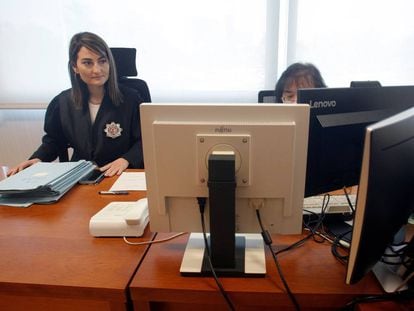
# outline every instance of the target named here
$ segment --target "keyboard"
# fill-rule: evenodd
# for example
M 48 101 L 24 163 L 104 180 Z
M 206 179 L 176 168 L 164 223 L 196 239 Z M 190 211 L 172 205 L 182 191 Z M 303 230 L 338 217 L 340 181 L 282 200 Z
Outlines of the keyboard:
M 348 213 L 353 211 L 350 208 L 347 200 L 345 194 L 341 195 L 330 195 L 327 209 L 324 211 L 327 213 Z M 309 214 L 309 211 L 320 215 L 321 211 L 324 197 L 324 195 L 317 195 L 319 196 L 308 197 L 304 199 L 303 210 L 304 208 L 304 214 Z M 353 207 L 355 208 L 356 198 L 356 194 L 350 194 L 349 197 Z

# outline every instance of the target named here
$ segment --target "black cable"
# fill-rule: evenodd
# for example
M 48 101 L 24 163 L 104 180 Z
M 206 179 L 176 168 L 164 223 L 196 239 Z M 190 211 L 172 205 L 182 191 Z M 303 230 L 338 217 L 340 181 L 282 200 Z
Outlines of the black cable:
M 355 209 L 349 197 L 349 195 L 346 189 L 346 187 L 343 187 L 343 190 L 347 201 L 352 212 L 352 214 L 351 212 L 352 216 L 355 214 Z
M 331 248 L 331 251 L 335 258 L 339 260 L 341 263 L 345 264 L 348 258 L 348 255 L 340 255 L 338 251 L 338 247 L 345 248 L 341 243 L 342 238 L 351 232 L 352 232 L 352 229 L 348 230 L 344 232 L 339 235 L 332 235 L 325 231 L 323 224 L 326 216 L 326 212 L 328 208 L 330 199 L 330 194 L 325 194 L 323 200 L 321 209 L 321 213 L 319 217 L 316 222 L 316 225 L 312 227 L 308 223 L 304 223 L 305 228 L 309 229 L 312 235 L 315 242 L 320 242 L 320 243 L 324 242 L 325 238 L 323 235 L 332 237 L 333 240 Z M 350 208 L 352 211 L 351 217 L 353 217 L 354 209 L 351 201 L 345 187 L 343 189 Z M 318 241 L 315 236 L 320 236 L 323 240 Z M 318 229 L 320 232 L 322 233 L 318 233 Z
M 408 247 L 408 243 L 406 242 L 400 242 L 402 243 L 388 245 L 387 248 L 388 249 L 395 255 L 397 255 L 397 256 L 405 253 L 405 252 Z M 391 257 L 393 255 L 391 254 L 386 254 L 386 255 Z M 396 251 L 394 248 L 394 247 L 399 247 Z
M 404 246 L 408 246 L 409 244 L 409 242 L 403 241 L 404 242 L 393 243 L 388 246 L 389 247 L 392 249 L 392 247 Z
M 340 310 L 344 311 L 350 311 L 354 310 L 357 305 L 357 304 L 367 302 L 367 303 L 371 302 L 386 301 L 404 301 L 414 299 L 414 292 L 411 290 L 404 290 L 402 291 L 395 292 L 391 293 L 387 293 L 378 295 L 373 295 L 367 296 L 357 297 L 353 299 L 349 302 Z
M 313 213 L 314 215 L 318 216 L 316 220 L 308 222 L 304 222 L 304 226 L 311 232 L 311 236 L 315 242 L 319 243 L 323 243 L 326 239 L 317 232 L 320 231 L 324 234 L 324 230 L 320 230 L 323 226 L 323 222 L 325 218 L 326 214 L 326 210 L 328 209 L 330 199 L 330 195 L 329 194 L 325 194 L 323 198 L 320 215 Z M 312 226 L 312 225 L 315 221 L 317 223 L 316 224 Z M 321 237 L 318 240 L 317 237 Z M 308 238 L 307 236 L 306 239 Z
M 385 264 L 390 265 L 401 265 L 405 266 L 410 265 L 412 259 L 408 257 L 409 258 L 405 258 L 406 256 L 405 252 L 408 248 L 408 243 L 406 242 L 402 242 L 394 245 L 388 245 L 387 248 L 391 253 L 389 253 L 385 252 L 382 256 L 380 260 L 382 262 Z M 398 261 L 390 261 L 387 259 L 393 259 L 395 260 L 397 258 L 401 259 Z M 400 247 L 396 250 L 392 247 Z
M 402 265 L 405 267 L 410 266 L 410 265 L 413 261 L 413 259 L 409 258 L 405 258 L 403 257 L 405 256 L 401 255 L 398 262 L 396 261 L 389 261 L 384 258 L 384 255 L 380 260 L 381 262 L 388 265 L 393 265 L 395 266 Z
M 259 209 L 256 209 L 256 213 L 259 224 L 261 228 L 263 239 L 265 243 L 268 247 L 269 248 L 272 255 L 278 271 L 280 277 L 289 297 L 297 311 L 300 311 L 300 306 L 296 298 L 291 291 L 286 280 L 284 276 L 276 255 L 272 248 L 272 242 L 271 237 L 268 231 L 264 229 L 264 227 L 262 223 Z
M 211 261 L 210 251 L 207 238 L 205 226 L 204 213 L 206 201 L 206 197 L 198 197 L 197 200 L 199 206 L 200 212 L 202 229 L 204 241 L 206 252 L 207 259 L 211 272 L 216 283 L 219 289 L 227 304 L 232 311 L 236 309 L 235 308 L 232 302 L 228 296 L 216 274 L 215 270 Z
M 307 235 L 307 236 L 296 242 L 278 251 L 274 252 L 276 254 L 274 255 L 279 255 L 279 254 L 290 250 L 300 246 L 304 244 L 307 240 L 313 236 L 313 233 L 311 233 Z
M 330 198 L 330 194 L 326 194 L 323 199 L 321 209 L 321 214 L 319 215 L 313 212 L 309 211 L 308 212 L 314 215 L 318 216 L 316 220 L 304 222 L 304 227 L 308 229 L 311 233 L 307 235 L 307 236 L 296 242 L 280 250 L 275 252 L 275 255 L 279 255 L 279 254 L 290 250 L 300 246 L 304 244 L 308 239 L 312 237 L 315 242 L 320 243 L 324 242 L 325 238 L 318 233 L 318 229 L 323 225 L 323 221 L 325 217 L 329 202 Z M 318 240 L 315 236 L 318 236 L 322 239 Z M 316 223 L 313 227 L 312 225 L 315 221 Z
M 338 247 L 345 249 L 345 248 L 340 242 L 344 236 L 345 236 L 351 232 L 352 232 L 352 229 L 350 229 L 336 236 L 332 244 L 331 248 L 331 252 L 335 258 L 343 264 L 346 264 L 348 260 L 349 255 L 340 255 L 338 251 Z

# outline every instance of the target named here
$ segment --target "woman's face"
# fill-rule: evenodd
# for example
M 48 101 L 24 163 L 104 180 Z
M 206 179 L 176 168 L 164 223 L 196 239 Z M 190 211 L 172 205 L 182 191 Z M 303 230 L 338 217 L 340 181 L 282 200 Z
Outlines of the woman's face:
M 314 83 L 303 78 L 302 78 L 297 81 L 293 80 L 286 84 L 282 94 L 282 102 L 285 103 L 297 103 L 297 91 L 298 89 L 307 88 L 314 88 Z
M 77 58 L 76 64 L 73 69 L 87 85 L 89 87 L 101 87 L 105 84 L 109 77 L 110 68 L 108 59 L 104 56 L 99 55 L 85 47 L 81 47 L 78 53 Z
M 294 82 L 292 83 L 291 83 L 286 86 L 285 87 L 282 94 L 282 102 L 285 103 L 296 103 L 297 101 L 297 86 L 295 82 Z

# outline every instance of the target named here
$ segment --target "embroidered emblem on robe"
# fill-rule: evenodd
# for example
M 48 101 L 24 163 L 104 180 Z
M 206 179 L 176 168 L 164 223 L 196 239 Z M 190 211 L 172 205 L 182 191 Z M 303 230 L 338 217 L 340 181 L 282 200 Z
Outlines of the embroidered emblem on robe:
M 110 124 L 106 124 L 106 128 L 104 129 L 104 133 L 105 131 L 107 137 L 113 138 L 113 139 L 118 137 L 121 136 L 121 133 L 123 129 L 121 128 L 119 123 L 111 122 Z

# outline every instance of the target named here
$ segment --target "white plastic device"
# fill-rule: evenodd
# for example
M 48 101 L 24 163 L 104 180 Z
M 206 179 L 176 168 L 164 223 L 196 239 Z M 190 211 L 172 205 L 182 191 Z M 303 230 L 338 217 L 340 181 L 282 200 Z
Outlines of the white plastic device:
M 138 237 L 143 235 L 145 228 L 149 221 L 148 206 L 147 198 L 144 198 L 137 201 L 117 202 L 112 202 L 107 205 L 97 213 L 90 219 L 89 228 L 90 234 L 96 237 Z

